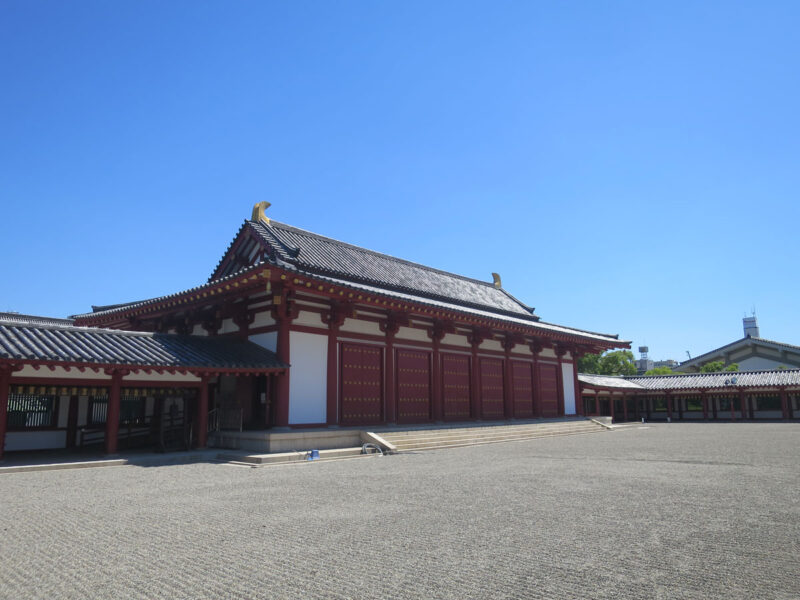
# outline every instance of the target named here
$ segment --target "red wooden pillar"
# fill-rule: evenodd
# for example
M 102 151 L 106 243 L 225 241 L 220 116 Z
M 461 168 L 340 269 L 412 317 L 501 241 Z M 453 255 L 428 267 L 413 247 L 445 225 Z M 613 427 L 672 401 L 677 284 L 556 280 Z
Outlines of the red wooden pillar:
M 329 427 L 338 423 L 338 368 L 338 327 L 330 323 L 328 332 L 327 349 L 326 384 L 326 422 Z
M 667 409 L 667 416 L 669 421 L 671 421 L 672 417 L 672 398 L 670 393 L 666 391 Z
M 481 417 L 481 396 L 479 384 L 479 374 L 478 351 L 479 347 L 483 340 L 482 336 L 476 329 L 466 337 L 471 346 L 471 359 L 470 382 L 471 418 L 478 421 Z
M 289 411 L 290 374 L 288 370 L 282 375 L 278 376 L 276 383 L 276 394 L 275 425 L 279 427 L 288 427 Z M 285 316 L 278 317 L 277 354 L 279 359 L 286 364 L 290 364 L 290 322 L 289 318 Z
M 782 413 L 782 418 L 787 421 L 790 417 L 790 414 L 788 400 L 788 396 L 786 390 L 783 388 L 780 389 L 780 394 Z
M 704 421 L 708 421 L 708 400 L 706 392 L 702 390 L 701 395 L 701 400 L 703 412 L 703 417 Z
M 274 291 L 273 298 L 272 315 L 277 324 L 277 336 L 276 353 L 279 359 L 286 364 L 290 365 L 290 325 L 292 318 L 297 315 L 294 307 L 289 307 L 290 297 L 290 291 L 285 288 L 284 284 L 277 284 L 273 287 Z M 286 369 L 283 374 L 277 376 L 275 386 L 275 426 L 280 427 L 288 427 L 289 415 L 290 380 L 290 370 Z
M 599 392 L 595 392 L 595 415 L 598 416 L 600 415 L 600 403 Z
M 112 377 L 107 406 L 105 434 L 105 453 L 111 455 L 116 454 L 118 447 L 118 437 L 120 414 L 121 391 L 122 377 L 122 371 L 114 369 L 110 373 Z
M 533 377 L 532 386 L 533 404 L 534 410 L 532 415 L 536 418 L 541 418 L 542 414 L 540 389 L 539 384 L 540 377 L 539 373 L 538 356 L 543 348 L 542 344 L 538 340 L 534 340 L 529 344 L 533 357 Z
M 209 376 L 206 374 L 201 375 L 200 387 L 197 406 L 197 418 L 196 420 L 198 429 L 196 439 L 198 448 L 205 448 L 207 445 L 208 423 L 209 389 Z
M 745 397 L 744 392 L 740 390 L 738 394 L 738 397 L 742 414 L 742 418 L 744 419 L 745 409 Z M 730 417 L 731 421 L 736 421 L 735 399 L 732 397 L 729 398 L 730 406 Z
M 445 333 L 442 329 L 435 326 L 430 333 L 432 340 L 432 358 L 431 373 L 432 387 L 431 394 L 433 413 L 433 420 L 437 422 L 443 421 L 444 417 L 442 388 L 441 381 L 441 370 L 440 343 Z
M 576 415 L 583 416 L 584 411 L 583 406 L 582 392 L 579 381 L 578 374 L 578 355 L 573 353 L 573 376 L 574 382 L 575 404 Z
M 7 414 L 9 395 L 11 373 L 11 369 L 4 366 L 0 366 L 0 461 L 2 461 L 4 456 L 5 441 L 7 426 Z
M 513 375 L 511 361 L 511 351 L 516 343 L 509 337 L 507 337 L 501 342 L 505 352 L 504 371 L 504 391 L 503 395 L 504 407 L 504 419 L 513 419 L 514 415 L 513 398 Z
M 628 396 L 627 394 L 623 394 L 622 403 L 623 401 L 623 419 L 626 423 L 628 420 Z
M 338 365 L 339 353 L 338 336 L 340 328 L 347 316 L 352 316 L 352 306 L 348 304 L 342 304 L 332 301 L 329 312 L 322 314 L 322 319 L 328 326 L 326 377 L 326 422 L 328 426 L 337 425 L 340 420 L 338 412 L 339 408 L 338 398 L 339 384 L 339 370 Z
M 385 414 L 387 423 L 395 423 L 397 419 L 396 414 L 397 410 L 395 376 L 394 339 L 399 327 L 390 323 L 386 329 L 385 375 L 386 386 L 385 393 L 385 404 L 386 402 Z

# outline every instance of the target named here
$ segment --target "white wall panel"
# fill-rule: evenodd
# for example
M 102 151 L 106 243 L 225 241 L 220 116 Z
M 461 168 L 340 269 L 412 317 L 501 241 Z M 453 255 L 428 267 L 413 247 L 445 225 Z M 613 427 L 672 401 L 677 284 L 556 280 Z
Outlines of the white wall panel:
M 386 335 L 380 330 L 378 323 L 367 321 L 363 321 L 351 318 L 347 318 L 340 329 L 341 331 L 358 333 L 370 335 L 382 336 Z
M 562 377 L 564 396 L 564 411 L 565 415 L 572 415 L 576 414 L 576 404 L 574 383 L 573 366 L 572 364 L 562 363 Z
M 266 310 L 255 314 L 253 323 L 249 327 L 253 328 L 270 326 L 276 323 L 270 311 Z
M 408 327 L 399 327 L 396 337 L 398 339 L 402 339 L 418 341 L 429 342 L 430 340 L 425 331 L 420 329 L 416 329 Z
M 470 348 L 470 345 L 465 335 L 453 334 L 446 334 L 442 339 L 441 343 L 445 345 L 457 346 L 465 348 Z
M 323 324 L 321 319 L 321 315 L 318 313 L 310 311 L 306 311 L 300 310 L 300 311 L 297 317 L 292 323 L 296 325 L 303 325 L 313 327 L 327 327 L 327 325 Z
M 289 424 L 322 423 L 326 421 L 326 408 L 327 388 L 326 384 L 327 366 L 327 350 L 328 336 L 296 332 L 292 331 L 290 335 L 290 362 L 291 366 L 290 381 Z

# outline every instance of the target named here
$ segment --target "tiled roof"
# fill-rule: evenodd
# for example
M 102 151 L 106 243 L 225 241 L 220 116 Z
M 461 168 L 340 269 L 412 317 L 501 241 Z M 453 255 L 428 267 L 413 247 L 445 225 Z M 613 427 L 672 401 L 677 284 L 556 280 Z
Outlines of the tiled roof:
M 604 342 L 618 342 L 618 345 L 627 345 L 627 342 L 618 340 L 618 335 L 593 332 L 549 323 L 538 320 L 495 313 L 491 311 L 465 307 L 454 303 L 422 298 L 413 294 L 398 292 L 388 292 L 383 288 L 376 286 L 352 282 L 336 278 L 308 273 L 299 269 L 294 269 L 298 274 L 309 275 L 318 280 L 328 282 L 340 286 L 377 295 L 383 295 L 405 301 L 450 311 L 466 313 L 482 318 L 498 320 L 506 323 L 523 326 L 556 334 L 578 336 Z
M 157 297 L 133 302 L 101 306 L 92 306 L 93 311 L 89 313 L 84 313 L 73 315 L 69 319 L 78 321 L 87 318 L 123 313 L 128 310 L 133 310 L 175 298 L 180 296 L 213 288 L 220 285 L 235 279 L 244 273 L 244 271 L 239 271 L 223 277 L 188 289 Z M 256 272 L 259 265 L 253 267 L 245 270 Z
M 737 387 L 754 388 L 772 388 L 784 386 L 800 386 L 800 369 L 787 369 L 783 370 L 775 370 L 703 373 L 681 374 L 657 376 L 630 376 L 622 377 L 588 374 L 578 374 L 579 381 L 592 386 L 617 389 L 651 391 L 702 390 L 728 390 L 735 391 Z
M 588 385 L 599 387 L 626 389 L 642 389 L 642 386 L 635 382 L 629 381 L 625 378 L 621 376 L 614 376 L 590 374 L 583 374 L 579 373 L 578 376 L 579 381 Z
M 787 349 L 796 353 L 800 354 L 800 346 L 793 345 L 757 337 L 745 337 L 690 359 L 681 363 L 678 368 L 693 366 L 698 366 L 714 358 L 716 355 L 731 351 L 738 347 L 744 347 L 750 345 L 761 345 Z
M 277 259 L 308 272 L 332 276 L 337 278 L 378 287 L 387 290 L 422 296 L 432 299 L 481 308 L 534 319 L 533 310 L 494 284 L 461 276 L 352 245 L 274 221 L 269 223 L 249 221 L 250 225 L 275 252 Z
M 14 312 L 0 312 L 0 320 L 7 322 L 12 322 L 28 324 L 45 325 L 72 325 L 75 319 L 67 318 L 58 318 L 23 314 Z
M 124 365 L 148 367 L 263 370 L 287 368 L 272 352 L 251 342 L 225 337 L 210 337 L 126 331 L 74 326 L 66 324 L 40 324 L 0 318 L 0 360 L 28 362 L 34 361 L 76 363 L 87 365 Z
M 649 390 L 658 389 L 670 390 L 691 389 L 717 389 L 743 387 L 762 387 L 793 386 L 800 385 L 800 369 L 776 370 L 702 373 L 656 376 L 643 376 L 629 377 L 627 381 L 632 381 Z

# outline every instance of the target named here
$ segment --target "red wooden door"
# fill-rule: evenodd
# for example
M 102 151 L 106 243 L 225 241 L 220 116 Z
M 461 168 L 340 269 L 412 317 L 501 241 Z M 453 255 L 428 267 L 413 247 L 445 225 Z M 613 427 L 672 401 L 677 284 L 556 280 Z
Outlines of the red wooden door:
M 403 349 L 397 349 L 397 423 L 413 423 L 430 421 L 432 408 L 431 397 L 431 382 L 430 353 Z
M 470 418 L 470 380 L 469 357 L 455 354 L 442 354 L 442 369 L 444 416 L 445 420 L 462 420 Z
M 503 378 L 503 361 L 499 359 L 481 358 L 480 363 L 481 397 L 481 414 L 482 418 L 491 419 L 504 419 Z
M 557 365 L 544 363 L 539 363 L 539 379 L 542 417 L 550 418 L 559 416 L 558 405 L 558 390 Z
M 512 362 L 512 374 L 514 413 L 514 418 L 530 418 L 534 416 L 533 406 L 532 369 L 531 363 L 516 360 Z
M 370 424 L 382 422 L 382 349 L 369 346 L 350 344 L 341 344 L 341 423 L 346 424 Z

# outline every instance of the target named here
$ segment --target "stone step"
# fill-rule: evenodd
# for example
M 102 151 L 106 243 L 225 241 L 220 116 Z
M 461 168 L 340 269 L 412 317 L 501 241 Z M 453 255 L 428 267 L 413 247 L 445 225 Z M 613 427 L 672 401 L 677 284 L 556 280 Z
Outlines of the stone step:
M 385 439 L 394 439 L 407 438 L 419 435 L 440 434 L 455 434 L 480 431 L 489 433 L 493 432 L 514 431 L 529 429 L 555 429 L 567 426 L 572 426 L 579 425 L 593 427 L 597 427 L 597 424 L 587 420 L 578 420 L 574 421 L 568 421 L 548 422 L 529 424 L 498 425 L 465 427 L 452 428 L 446 427 L 430 429 L 424 428 L 401 431 L 383 431 L 378 433 Z
M 382 437 L 396 445 L 426 439 L 450 439 L 466 437 L 477 438 L 488 438 L 507 435 L 512 435 L 528 433 L 545 433 L 553 431 L 589 430 L 593 431 L 601 429 L 599 425 L 589 422 L 561 424 L 556 427 L 547 426 L 498 428 L 482 428 L 460 429 L 455 431 L 447 430 L 423 430 L 411 432 L 383 433 Z
M 511 439 L 493 439 L 469 442 L 443 443 L 417 445 L 410 445 L 407 447 L 398 447 L 398 452 L 410 452 L 454 448 L 465 447 L 497 443 L 523 441 L 573 435 L 585 435 L 602 432 L 600 429 L 595 431 L 565 432 L 560 433 L 556 432 L 546 434 L 531 436 L 524 436 Z
M 432 446 L 444 446 L 456 444 L 475 444 L 491 442 L 514 441 L 520 439 L 532 439 L 540 437 L 549 437 L 555 435 L 574 435 L 588 433 L 595 433 L 598 431 L 592 430 L 566 430 L 562 431 L 531 433 L 477 438 L 473 437 L 467 437 L 440 439 L 431 438 L 425 439 L 421 439 L 405 443 L 395 444 L 396 450 L 401 451 L 411 447 Z
M 383 437 L 396 446 L 398 451 L 421 450 L 452 447 L 459 447 L 489 443 L 516 441 L 561 435 L 578 435 L 606 431 L 601 425 L 589 420 L 570 420 L 565 421 L 538 423 L 533 424 L 447 429 L 410 430 L 403 432 L 384 432 Z
M 511 432 L 493 435 L 468 435 L 468 434 L 457 436 L 436 436 L 418 437 L 407 440 L 395 440 L 391 442 L 395 447 L 399 449 L 413 445 L 443 443 L 474 442 L 513 439 L 521 437 L 527 437 L 546 436 L 556 434 L 589 433 L 598 432 L 601 430 L 593 428 L 571 428 L 565 429 L 531 432 Z

